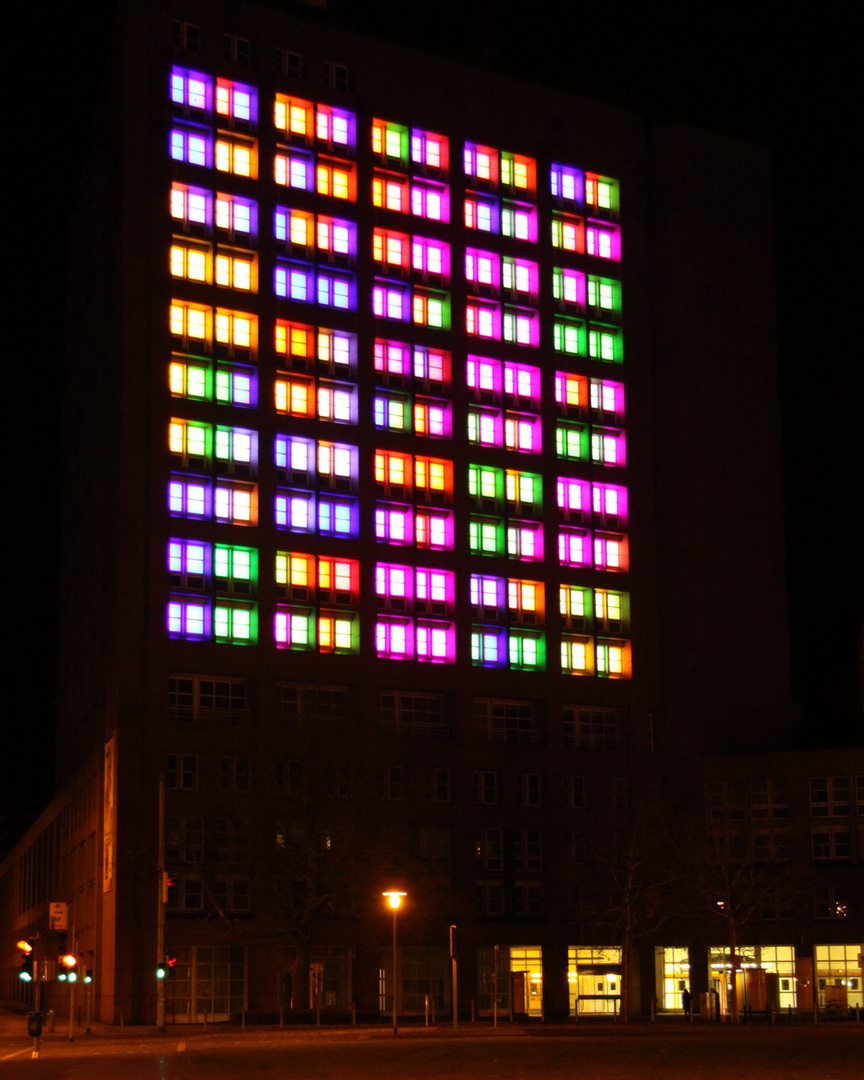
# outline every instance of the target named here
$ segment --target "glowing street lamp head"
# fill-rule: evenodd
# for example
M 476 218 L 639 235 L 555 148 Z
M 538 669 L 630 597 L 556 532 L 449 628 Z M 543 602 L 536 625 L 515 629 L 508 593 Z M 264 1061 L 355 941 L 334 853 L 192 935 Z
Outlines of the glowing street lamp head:
M 383 893 L 382 895 L 387 898 L 387 901 L 390 907 L 395 911 L 399 909 L 402 903 L 402 898 L 408 894 L 401 891 L 395 891 L 391 890 Z

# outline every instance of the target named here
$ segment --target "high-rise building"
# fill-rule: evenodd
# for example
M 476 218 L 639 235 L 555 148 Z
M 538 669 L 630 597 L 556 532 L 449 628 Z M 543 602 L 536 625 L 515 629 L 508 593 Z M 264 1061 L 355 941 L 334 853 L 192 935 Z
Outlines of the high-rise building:
M 70 294 L 59 773 L 64 792 L 5 866 L 15 932 L 47 930 L 46 902 L 67 902 L 69 944 L 92 964 L 101 1019 L 153 1020 L 162 952 L 178 959 L 165 993 L 168 1020 L 319 1007 L 339 1014 L 405 1012 L 452 1009 L 449 941 L 455 926 L 462 1007 L 560 1016 L 618 1009 L 623 976 L 627 1008 L 680 1007 L 683 985 L 705 993 L 729 939 L 676 913 L 672 938 L 644 910 L 634 924 L 621 866 L 637 871 L 640 896 L 663 893 L 669 814 L 685 825 L 707 811 L 715 827 L 765 815 L 774 825 L 807 800 L 799 781 L 753 780 L 742 761 L 718 780 L 705 754 L 787 750 L 791 744 L 780 497 L 768 160 L 761 150 L 684 127 L 648 127 L 630 112 L 362 37 L 308 10 L 195 1 L 123 4 L 91 165 L 85 175 Z M 852 780 L 833 765 L 808 797 L 829 816 L 827 858 L 844 864 L 823 911 L 837 913 L 854 854 Z M 780 988 L 798 971 L 792 939 L 760 929 L 753 948 Z M 382 892 L 405 892 L 396 980 Z

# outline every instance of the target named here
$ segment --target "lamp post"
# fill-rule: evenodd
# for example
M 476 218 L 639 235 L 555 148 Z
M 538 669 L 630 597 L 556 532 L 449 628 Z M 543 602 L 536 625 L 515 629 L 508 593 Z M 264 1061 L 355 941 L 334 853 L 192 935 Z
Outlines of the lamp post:
M 393 913 L 393 1029 L 394 1035 L 398 1033 L 397 1010 L 397 915 L 403 899 L 407 894 L 401 891 L 390 890 L 383 893 Z

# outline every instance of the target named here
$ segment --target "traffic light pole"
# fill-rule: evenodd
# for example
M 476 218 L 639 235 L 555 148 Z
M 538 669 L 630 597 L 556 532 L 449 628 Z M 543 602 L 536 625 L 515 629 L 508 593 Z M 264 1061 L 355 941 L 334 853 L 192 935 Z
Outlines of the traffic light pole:
M 157 905 L 157 968 L 165 964 L 165 926 L 166 902 L 164 820 L 165 783 L 164 776 L 160 774 L 158 796 L 158 882 Z M 157 977 L 157 1000 L 156 1017 L 157 1031 L 165 1032 L 165 976 L 168 972 L 163 972 L 161 977 Z

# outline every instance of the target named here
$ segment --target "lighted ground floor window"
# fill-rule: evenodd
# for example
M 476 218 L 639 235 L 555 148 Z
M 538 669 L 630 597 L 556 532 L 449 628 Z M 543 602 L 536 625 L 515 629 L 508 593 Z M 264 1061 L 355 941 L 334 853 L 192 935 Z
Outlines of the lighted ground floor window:
M 864 994 L 862 994 L 862 971 L 859 965 L 859 955 L 863 950 L 861 945 L 815 945 L 816 986 L 818 994 L 818 1004 L 820 1009 L 864 1008 Z
M 689 952 L 686 947 L 656 947 L 655 952 L 655 968 L 657 979 L 657 1007 L 659 1011 L 683 1009 L 682 995 L 685 989 L 691 992 L 690 975 Z M 693 1003 L 694 1010 L 698 1007 L 698 1003 Z
M 736 950 L 735 971 L 728 948 L 711 948 L 709 954 L 710 980 L 711 988 L 719 994 L 721 1015 L 732 1011 L 734 990 L 739 1010 L 765 1011 L 766 1009 L 785 1010 L 796 1007 L 795 951 L 793 946 L 739 946 Z
M 617 1014 L 620 1008 L 622 949 L 617 947 L 569 947 L 568 952 L 568 977 L 570 1008 L 570 1015 L 587 1014 Z

